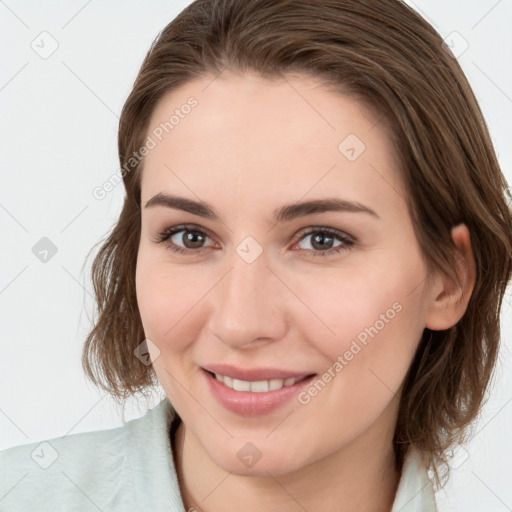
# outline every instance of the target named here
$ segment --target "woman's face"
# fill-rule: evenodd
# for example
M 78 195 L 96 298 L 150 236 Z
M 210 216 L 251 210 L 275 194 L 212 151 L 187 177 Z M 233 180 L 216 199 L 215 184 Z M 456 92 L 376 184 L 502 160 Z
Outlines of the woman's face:
M 370 453 L 391 445 L 401 385 L 427 322 L 433 293 L 405 202 L 403 184 L 384 122 L 362 105 L 301 76 L 272 81 L 255 76 L 223 73 L 222 77 L 193 81 L 164 97 L 152 114 L 141 186 L 142 228 L 136 273 L 137 300 L 157 377 L 185 425 L 187 437 L 217 466 L 238 474 L 284 474 L 336 454 Z M 177 229 L 161 242 L 170 228 Z

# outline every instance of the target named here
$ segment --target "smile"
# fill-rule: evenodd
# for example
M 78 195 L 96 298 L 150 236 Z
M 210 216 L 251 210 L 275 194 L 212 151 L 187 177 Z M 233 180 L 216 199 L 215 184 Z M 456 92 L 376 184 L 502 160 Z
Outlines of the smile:
M 306 378 L 305 376 L 301 377 L 293 377 L 285 379 L 277 379 L 254 381 L 246 381 L 233 378 L 220 374 L 214 373 L 216 380 L 222 383 L 227 387 L 236 391 L 262 393 L 275 390 L 278 390 L 284 387 L 289 387 Z
M 295 371 L 266 368 L 243 368 L 220 364 L 213 364 L 202 368 L 202 374 L 208 389 L 207 393 L 211 394 L 216 402 L 229 412 L 244 416 L 259 416 L 271 413 L 288 405 L 296 403 L 294 399 L 301 391 L 317 374 L 293 372 Z

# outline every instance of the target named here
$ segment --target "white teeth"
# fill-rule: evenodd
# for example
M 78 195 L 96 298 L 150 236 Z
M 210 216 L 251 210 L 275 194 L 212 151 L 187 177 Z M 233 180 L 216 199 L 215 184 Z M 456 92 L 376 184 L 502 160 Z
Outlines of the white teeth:
M 283 385 L 284 383 L 282 379 L 271 379 L 269 382 L 269 390 L 274 390 L 279 389 L 284 386 Z
M 255 381 L 257 382 L 253 382 L 250 384 L 250 388 L 252 392 L 267 392 L 269 389 L 269 382 L 267 381 Z
M 237 391 L 250 391 L 251 389 L 251 383 L 247 381 L 237 380 L 239 379 L 233 379 L 233 389 Z
M 260 381 L 245 381 L 224 376 L 220 374 L 215 374 L 215 378 L 226 386 L 237 391 L 254 392 L 260 393 L 279 389 L 283 387 L 288 387 L 303 379 L 303 377 L 297 378 L 275 379 Z

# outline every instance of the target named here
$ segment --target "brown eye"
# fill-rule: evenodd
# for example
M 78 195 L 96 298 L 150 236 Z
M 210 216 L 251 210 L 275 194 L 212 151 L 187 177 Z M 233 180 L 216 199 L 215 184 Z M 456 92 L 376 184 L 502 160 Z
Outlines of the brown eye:
M 180 233 L 185 233 L 182 235 L 177 237 L 177 241 L 181 241 L 186 248 L 194 249 L 201 248 L 201 247 L 205 240 L 205 235 L 199 231 L 195 230 L 182 230 L 177 232 L 169 238 L 171 239 Z M 177 243 L 174 240 L 173 243 Z
M 201 249 L 206 248 L 205 243 L 206 239 L 210 238 L 205 232 L 194 226 L 184 226 L 182 225 L 169 228 L 159 234 L 156 242 L 165 244 L 170 249 L 180 254 L 199 253 Z
M 304 234 L 299 238 L 299 243 L 309 237 L 310 237 L 310 244 L 311 248 L 298 248 L 302 251 L 306 251 L 314 256 L 319 256 L 338 253 L 342 251 L 351 249 L 355 243 L 353 239 L 345 234 L 336 230 L 329 228 L 315 228 L 317 229 L 312 229 Z M 336 238 L 340 242 L 335 245 L 334 246 Z
M 349 250 L 354 246 L 356 242 L 354 238 L 340 231 L 324 227 L 320 227 L 310 230 L 299 237 L 296 245 L 299 244 L 308 237 L 311 237 L 310 248 L 299 247 L 299 250 L 313 256 L 325 256 L 338 253 Z M 156 242 L 165 244 L 171 250 L 177 253 L 193 255 L 198 254 L 208 247 L 204 242 L 211 237 L 202 230 L 195 226 L 187 226 L 182 225 L 169 228 L 159 234 Z

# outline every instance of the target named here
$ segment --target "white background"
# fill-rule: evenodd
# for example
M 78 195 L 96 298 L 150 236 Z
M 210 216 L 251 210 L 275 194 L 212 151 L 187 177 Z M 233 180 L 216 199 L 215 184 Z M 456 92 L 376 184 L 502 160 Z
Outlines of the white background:
M 121 413 L 109 398 L 86 381 L 79 362 L 93 307 L 88 251 L 109 231 L 120 212 L 124 191 L 120 185 L 101 201 L 94 198 L 91 191 L 102 184 L 117 170 L 117 118 L 148 48 L 159 31 L 187 5 L 190 1 L 92 1 L 44 2 L 8 0 L 0 3 L 2 62 L 0 73 L 1 158 L 0 211 L 3 244 L 0 271 L 0 310 L 2 330 L 0 349 L 0 449 L 68 434 L 121 426 Z M 512 1 L 418 0 L 410 3 L 445 37 L 455 31 L 461 35 L 452 38 L 460 51 L 465 39 L 469 45 L 459 58 L 484 112 L 505 175 L 512 184 L 512 30 Z M 458 454 L 450 483 L 438 495 L 440 511 L 489 512 L 507 511 L 512 507 L 512 415 L 511 350 L 512 346 L 511 297 L 508 293 L 502 316 L 503 342 L 496 381 L 470 444 Z M 57 51 L 44 60 L 30 46 L 46 30 L 58 43 Z M 47 263 L 42 263 L 32 252 L 32 248 L 42 237 L 48 237 L 59 250 Z M 136 405 L 133 400 L 128 403 L 125 419 L 141 416 L 148 404 Z M 164 392 L 160 390 L 148 406 L 158 403 Z

